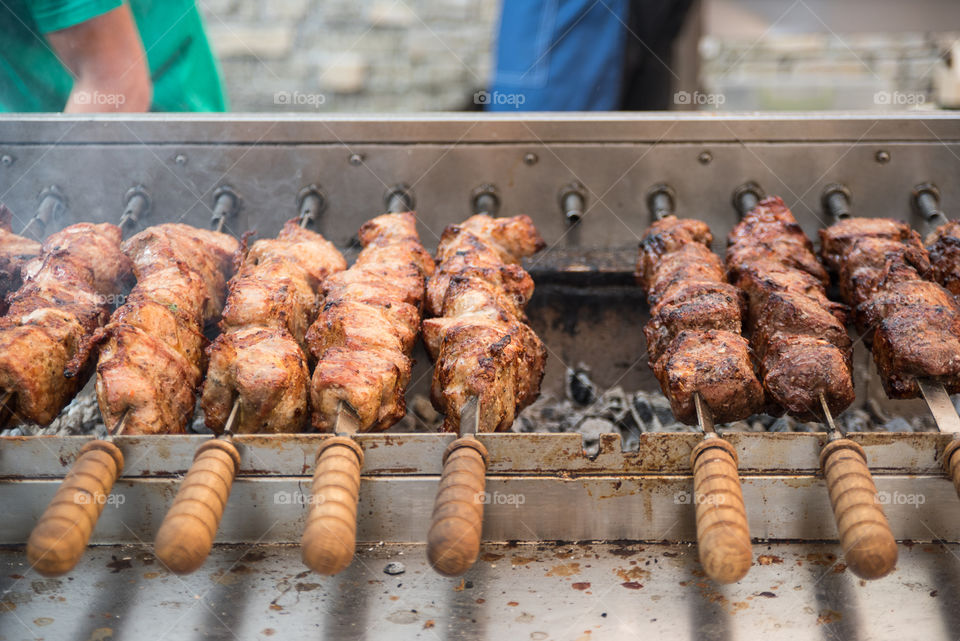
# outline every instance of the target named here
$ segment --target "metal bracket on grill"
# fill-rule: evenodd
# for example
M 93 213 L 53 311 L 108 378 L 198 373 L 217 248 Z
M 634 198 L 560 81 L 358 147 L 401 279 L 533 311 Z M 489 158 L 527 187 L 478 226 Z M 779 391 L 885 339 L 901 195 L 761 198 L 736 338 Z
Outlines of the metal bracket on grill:
M 388 213 L 401 213 L 415 210 L 415 198 L 411 189 L 407 184 L 399 184 L 388 190 L 384 197 L 385 208 Z
M 238 194 L 228 185 L 224 185 L 217 188 L 213 194 L 214 204 L 211 219 L 211 224 L 216 231 L 222 231 L 226 220 L 237 215 L 241 208 L 242 202 Z
M 500 208 L 500 200 L 499 193 L 495 185 L 486 183 L 474 189 L 471 195 L 471 203 L 473 214 L 484 214 L 492 216 L 496 216 Z
M 127 191 L 124 197 L 124 211 L 118 224 L 123 231 L 128 225 L 135 229 L 141 220 L 149 215 L 151 208 L 151 202 L 149 194 L 144 186 L 138 184 Z
M 580 222 L 584 215 L 586 210 L 586 188 L 579 182 L 572 182 L 562 187 L 558 195 L 559 204 L 566 220 L 570 225 L 574 225 Z
M 757 204 L 766 197 L 765 193 L 761 186 L 755 181 L 748 181 L 738 186 L 734 191 L 732 197 L 732 203 L 734 208 L 738 213 L 742 217 L 758 205 Z
M 852 195 L 849 189 L 845 185 L 838 183 L 833 183 L 828 185 L 824 190 L 821 197 L 821 203 L 823 208 L 833 219 L 837 221 L 851 217 L 851 213 L 850 209 L 852 200 Z
M 923 183 L 914 187 L 911 194 L 911 201 L 914 211 L 919 214 L 930 228 L 946 223 L 948 220 L 947 216 L 940 210 L 940 192 L 936 185 L 932 183 Z
M 308 226 L 314 222 L 326 209 L 327 205 L 327 201 L 322 190 L 316 184 L 312 184 L 301 189 L 297 196 L 297 207 L 302 225 Z
M 673 214 L 675 210 L 676 194 L 673 188 L 666 184 L 661 183 L 655 185 L 648 190 L 646 200 L 649 211 L 653 220 L 660 220 Z
M 46 227 L 51 223 L 61 219 L 65 213 L 67 208 L 67 200 L 65 196 L 57 185 L 51 185 L 40 192 L 38 199 L 39 202 L 37 208 L 36 213 L 22 230 L 20 235 L 26 235 L 26 232 L 33 226 L 38 223 L 40 227 L 37 237 L 42 238 Z

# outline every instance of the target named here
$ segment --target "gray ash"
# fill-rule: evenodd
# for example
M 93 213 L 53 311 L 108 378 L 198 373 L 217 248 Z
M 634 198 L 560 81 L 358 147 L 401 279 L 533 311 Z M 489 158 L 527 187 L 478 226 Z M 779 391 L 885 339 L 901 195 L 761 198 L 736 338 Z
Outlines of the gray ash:
M 598 452 L 600 435 L 606 433 L 620 433 L 624 450 L 637 450 L 640 434 L 646 432 L 694 432 L 696 428 L 676 421 L 665 396 L 658 392 L 639 391 L 628 392 L 617 386 L 600 393 L 585 365 L 567 371 L 565 396 L 559 399 L 547 392 L 518 416 L 513 428 L 514 432 L 580 432 L 583 436 L 585 449 L 589 455 Z M 93 384 L 86 387 L 48 427 L 31 424 L 22 424 L 0 431 L 0 436 L 94 434 L 103 438 L 106 432 L 97 404 Z M 924 414 L 909 417 L 889 416 L 872 401 L 861 408 L 850 408 L 835 418 L 839 428 L 852 432 L 920 432 L 937 430 L 931 416 Z M 788 416 L 755 415 L 746 420 L 717 426 L 720 431 L 757 432 L 814 432 L 825 430 L 821 424 L 798 422 Z M 410 399 L 406 416 L 388 431 L 393 433 L 434 432 L 440 429 L 444 417 L 434 409 L 426 396 L 415 395 Z M 189 430 L 193 433 L 209 434 L 199 403 Z M 953 399 L 960 412 L 960 394 Z

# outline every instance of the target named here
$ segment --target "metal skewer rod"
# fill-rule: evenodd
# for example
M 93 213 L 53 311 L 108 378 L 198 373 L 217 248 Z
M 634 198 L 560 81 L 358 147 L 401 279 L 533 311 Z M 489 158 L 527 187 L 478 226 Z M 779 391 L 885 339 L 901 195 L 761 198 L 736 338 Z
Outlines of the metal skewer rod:
M 690 457 L 690 464 L 693 471 L 693 501 L 695 509 L 699 558 L 706 573 L 713 581 L 722 584 L 736 583 L 746 575 L 752 563 L 752 551 L 749 528 L 738 470 L 738 459 L 735 448 L 717 433 L 713 412 L 699 391 L 695 391 L 692 396 L 698 423 L 703 439 L 694 447 Z M 656 184 L 647 192 L 646 203 L 652 219 L 659 221 L 674 214 L 676 194 L 668 184 Z
M 439 573 L 446 576 L 459 576 L 471 568 L 478 557 L 482 534 L 482 526 L 485 497 L 485 475 L 488 458 L 488 451 L 475 436 L 479 432 L 481 416 L 479 398 L 471 395 L 462 407 L 460 414 L 459 437 L 449 445 L 444 453 L 442 474 L 435 502 L 427 539 L 427 554 L 432 567 Z
M 334 575 L 346 568 L 352 560 L 355 550 L 357 511 L 361 471 L 364 457 L 362 449 L 352 437 L 361 429 L 361 419 L 355 409 L 345 400 L 339 400 L 334 427 L 335 435 L 324 440 L 319 449 L 317 455 L 307 522 L 301 541 L 301 553 L 304 564 L 314 571 L 326 575 Z
M 240 412 L 240 397 L 233 400 L 230 412 L 219 437 L 207 440 L 200 446 L 175 498 L 161 525 L 155 540 L 155 555 L 166 567 L 176 574 L 186 574 L 197 570 L 209 555 L 236 476 L 240 466 L 240 455 L 233 441 L 233 429 Z

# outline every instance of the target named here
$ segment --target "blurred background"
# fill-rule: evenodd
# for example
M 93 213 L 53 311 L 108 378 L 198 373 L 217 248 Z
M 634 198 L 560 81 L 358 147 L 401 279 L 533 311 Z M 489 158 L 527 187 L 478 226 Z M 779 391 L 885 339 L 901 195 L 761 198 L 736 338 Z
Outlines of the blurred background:
M 670 85 L 668 108 L 711 110 L 888 110 L 960 108 L 960 3 L 955 0 L 693 0 L 666 55 L 653 55 L 623 20 L 627 40 L 660 67 Z M 231 111 L 403 112 L 476 110 L 484 108 L 496 64 L 500 0 L 201 0 L 198 4 L 223 73 Z M 616 3 L 604 0 L 604 9 Z

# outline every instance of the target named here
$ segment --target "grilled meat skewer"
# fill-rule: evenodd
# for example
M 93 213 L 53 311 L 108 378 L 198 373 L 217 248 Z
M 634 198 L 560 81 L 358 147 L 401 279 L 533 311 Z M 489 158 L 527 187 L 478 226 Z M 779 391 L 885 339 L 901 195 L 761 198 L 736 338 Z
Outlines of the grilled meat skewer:
M 208 349 L 209 364 L 201 398 L 207 426 L 219 433 L 225 424 L 236 398 L 240 401 L 239 413 L 233 429 L 237 433 L 267 432 L 272 433 L 303 431 L 308 418 L 309 370 L 305 353 L 307 329 L 314 320 L 318 288 L 329 275 L 346 268 L 346 262 L 334 245 L 315 232 L 300 227 L 298 218 L 287 222 L 277 238 L 257 240 L 243 256 L 237 275 L 229 282 L 229 292 L 220 327 L 222 332 Z
M 721 260 L 710 249 L 713 238 L 708 226 L 700 221 L 678 218 L 660 209 L 652 212 L 658 218 L 645 233 L 640 245 L 636 274 L 639 283 L 644 286 L 651 307 L 650 319 L 644 328 L 649 362 L 678 420 L 698 424 L 705 438 L 691 452 L 699 555 L 707 575 L 720 584 L 734 583 L 744 577 L 753 563 L 749 529 L 739 478 L 736 450 L 714 430 L 715 417 L 724 422 L 738 420 L 757 412 L 764 404 L 763 389 L 756 376 L 746 340 L 740 335 L 745 304 L 743 293 L 725 282 Z
M 943 385 L 949 393 L 960 393 L 960 306 L 945 288 L 926 279 L 931 275 L 931 263 L 917 233 L 904 223 L 890 219 L 849 218 L 821 231 L 822 255 L 827 266 L 838 274 L 840 290 L 845 300 L 855 311 L 854 317 L 859 331 L 872 350 L 887 396 L 891 398 L 917 398 L 920 394 L 917 378 L 926 378 Z
M 234 260 L 241 266 L 231 281 L 220 325 L 223 331 L 207 350 L 210 360 L 201 398 L 207 425 L 221 436 L 204 443 L 197 451 L 192 464 L 158 532 L 155 543 L 156 556 L 169 570 L 182 575 L 198 569 L 209 554 L 235 478 L 240 468 L 240 455 L 232 440 L 234 432 L 298 432 L 306 422 L 308 372 L 303 346 L 305 332 L 314 315 L 317 287 L 328 274 L 347 265 L 333 245 L 315 233 L 303 229 L 307 221 L 303 218 L 288 221 L 276 239 L 264 239 L 240 250 Z
M 812 244 L 782 200 L 776 196 L 762 200 L 746 213 L 729 234 L 726 261 L 729 280 L 748 294 L 751 346 L 759 361 L 761 378 L 771 400 L 800 420 L 820 420 L 823 416 L 819 396 L 824 395 L 831 412 L 840 413 L 852 403 L 855 397 L 852 376 L 852 342 L 845 328 L 847 308 L 830 301 L 825 293 L 830 278 L 814 253 Z
M 426 279 L 434 273 L 435 263 L 423 248 L 416 230 L 416 218 L 412 212 L 385 214 L 365 223 L 357 234 L 364 247 L 352 268 L 329 277 L 323 287 L 326 296 L 322 311 L 306 336 L 317 365 L 312 378 L 311 399 L 314 426 L 321 431 L 335 431 L 337 435 L 324 441 L 318 453 L 312 488 L 313 499 L 302 539 L 302 557 L 305 564 L 317 573 L 333 575 L 348 567 L 355 549 L 356 515 L 363 451 L 351 437 L 358 432 L 385 430 L 405 415 L 405 393 L 412 366 L 410 354 L 420 326 Z
M 639 282 L 645 288 L 650 306 L 650 320 L 644 328 L 650 365 L 671 405 L 675 417 L 686 424 L 696 424 L 698 419 L 694 395 L 698 393 L 717 421 L 723 423 L 743 419 L 760 410 L 764 404 L 763 389 L 755 374 L 748 344 L 741 334 L 743 314 L 746 306 L 743 293 L 725 281 L 722 261 L 710 249 L 713 238 L 707 225 L 699 221 L 668 216 L 653 223 L 641 241 L 636 274 Z
M 419 332 L 426 280 L 434 271 L 434 262 L 420 243 L 414 213 L 384 214 L 367 222 L 359 229 L 358 236 L 364 247 L 352 268 L 329 277 L 323 285 L 325 297 L 322 310 L 306 335 L 312 356 L 317 362 L 311 385 L 313 424 L 319 431 L 332 431 L 340 402 L 346 402 L 359 417 L 358 431 L 383 431 L 405 415 L 405 389 L 410 377 L 412 362 L 409 356 Z
M 537 397 L 546 359 L 546 348 L 525 321 L 524 308 L 533 292 L 533 281 L 520 264 L 520 259 L 542 249 L 544 244 L 528 216 L 498 219 L 480 213 L 459 225 L 450 225 L 443 233 L 438 250 L 438 268 L 427 287 L 427 311 L 436 317 L 423 321 L 424 340 L 435 364 L 431 395 L 434 406 L 445 414 L 444 428 L 460 435 L 447 449 L 428 536 L 427 554 L 433 568 L 449 577 L 465 573 L 477 559 L 481 538 L 483 506 L 478 500 L 485 487 L 486 449 L 474 435 L 479 431 L 509 430 L 517 413 Z
M 11 413 L 23 419 L 43 425 L 49 424 L 85 383 L 90 373 L 94 353 L 90 336 L 108 320 L 114 298 L 119 298 L 129 284 L 130 262 L 120 249 L 121 233 L 116 225 L 79 223 L 52 234 L 43 244 L 40 254 L 22 266 L 23 285 L 8 297 L 9 311 L 0 321 L 0 388 L 13 393 L 6 404 Z
M 517 413 L 537 398 L 547 353 L 543 344 L 527 324 L 523 310 L 533 292 L 533 280 L 520 264 L 521 259 L 543 249 L 544 243 L 527 216 L 497 219 L 477 214 L 460 225 L 449 225 L 442 235 L 437 255 L 438 269 L 427 285 L 427 314 L 434 317 L 423 322 L 423 339 L 435 364 L 431 395 L 434 406 L 445 415 L 444 431 L 459 431 L 459 422 L 464 406 L 472 395 L 479 397 L 480 431 L 503 431 L 510 428 Z
M 205 368 L 203 327 L 217 320 L 223 305 L 225 284 L 233 269 L 233 257 L 238 248 L 236 239 L 224 234 L 179 224 L 166 224 L 148 228 L 123 243 L 123 250 L 133 262 L 137 283 L 125 304 L 116 310 L 107 326 L 95 334 L 93 342 L 102 343 L 97 372 L 97 397 L 106 425 L 115 425 L 125 416 L 126 434 L 183 434 L 195 408 L 195 394 Z

